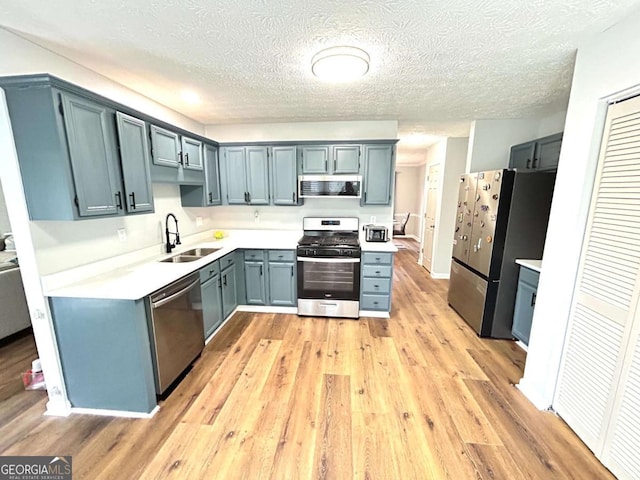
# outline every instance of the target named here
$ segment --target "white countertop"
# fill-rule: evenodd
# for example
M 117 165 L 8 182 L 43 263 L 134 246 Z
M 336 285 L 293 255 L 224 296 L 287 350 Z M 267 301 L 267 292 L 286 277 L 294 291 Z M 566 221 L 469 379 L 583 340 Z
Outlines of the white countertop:
M 72 282 L 62 285 L 54 281 L 43 281 L 43 290 L 45 295 L 51 297 L 91 298 L 133 300 L 142 298 L 185 276 L 197 271 L 212 262 L 237 249 L 295 249 L 301 236 L 301 231 L 285 231 L 257 230 L 237 232 L 221 240 L 205 240 L 179 246 L 170 254 L 154 255 L 123 265 L 121 261 L 114 260 L 114 264 L 120 266 L 98 274 L 85 273 L 83 278 L 78 275 L 69 275 L 67 271 L 57 277 L 75 278 Z M 219 248 L 219 250 L 196 261 L 184 263 L 162 263 L 161 260 L 196 247 Z M 363 251 L 397 252 L 397 248 L 391 242 L 365 242 L 361 237 L 361 247 Z M 84 272 L 91 272 L 86 267 L 82 267 Z
M 520 265 L 540 273 L 541 271 L 542 264 L 542 260 L 528 259 L 516 259 L 516 263 Z

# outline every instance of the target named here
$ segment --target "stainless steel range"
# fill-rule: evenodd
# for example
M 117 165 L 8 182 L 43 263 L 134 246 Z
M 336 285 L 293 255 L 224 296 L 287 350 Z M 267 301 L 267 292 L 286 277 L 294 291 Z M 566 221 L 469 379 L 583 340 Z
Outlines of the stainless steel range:
M 299 240 L 297 250 L 298 292 L 298 314 L 305 316 L 317 316 L 359 318 L 360 279 L 360 260 L 361 252 L 358 236 L 359 218 L 326 218 L 308 217 L 303 219 L 304 236 Z

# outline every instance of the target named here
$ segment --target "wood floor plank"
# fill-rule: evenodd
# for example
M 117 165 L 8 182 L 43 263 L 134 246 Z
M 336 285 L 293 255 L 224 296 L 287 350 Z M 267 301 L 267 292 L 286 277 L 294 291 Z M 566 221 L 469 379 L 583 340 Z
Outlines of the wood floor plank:
M 525 355 L 512 341 L 481 339 L 447 304 L 447 280 L 433 280 L 417 262 L 416 243 L 405 239 L 394 263 L 392 318 L 351 320 L 237 312 L 213 338 L 190 370 L 169 396 L 159 402 L 160 410 L 152 419 L 119 419 L 74 415 L 64 418 L 44 417 L 46 393 L 16 391 L 0 402 L 0 454 L 73 454 L 75 479 L 183 478 L 300 479 L 324 478 L 485 480 L 502 478 L 605 479 L 613 478 L 562 420 L 551 413 L 537 411 L 514 385 L 522 377 Z M 12 343 L 0 346 L 0 359 L 11 358 Z
M 534 479 L 529 474 L 525 474 L 511 456 L 509 449 L 503 446 L 489 445 L 469 443 L 466 447 L 469 455 L 479 472 L 482 479 L 487 480 L 507 480 Z
M 271 479 L 306 479 L 311 477 L 317 432 L 317 421 L 322 391 L 322 380 L 325 343 L 305 341 L 284 424 L 280 433 L 270 476 Z
M 351 391 L 349 376 L 325 374 L 322 389 L 322 394 L 318 416 L 318 424 L 314 462 L 313 478 L 323 480 L 348 477 L 352 475 L 353 465 L 351 419 L 351 407 L 350 403 Z

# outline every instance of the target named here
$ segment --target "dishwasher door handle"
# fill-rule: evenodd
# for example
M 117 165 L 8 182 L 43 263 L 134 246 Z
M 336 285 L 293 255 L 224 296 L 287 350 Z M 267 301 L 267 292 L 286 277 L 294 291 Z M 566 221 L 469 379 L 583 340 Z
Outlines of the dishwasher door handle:
M 152 302 L 152 307 L 157 308 L 169 302 L 182 295 L 191 289 L 197 284 L 201 281 L 198 279 L 193 282 L 183 289 L 175 293 L 168 297 L 163 298 L 163 299 L 156 302 Z

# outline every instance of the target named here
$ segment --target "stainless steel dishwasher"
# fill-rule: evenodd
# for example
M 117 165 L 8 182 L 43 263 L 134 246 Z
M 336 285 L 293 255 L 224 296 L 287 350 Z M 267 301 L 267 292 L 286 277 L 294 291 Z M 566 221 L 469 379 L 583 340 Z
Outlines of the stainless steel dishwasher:
M 193 361 L 200 354 L 204 347 L 204 332 L 201 303 L 200 278 L 197 272 L 181 279 L 162 289 L 150 295 L 149 300 L 151 315 L 151 323 L 152 347 L 156 392 L 161 395 L 173 382 Z

